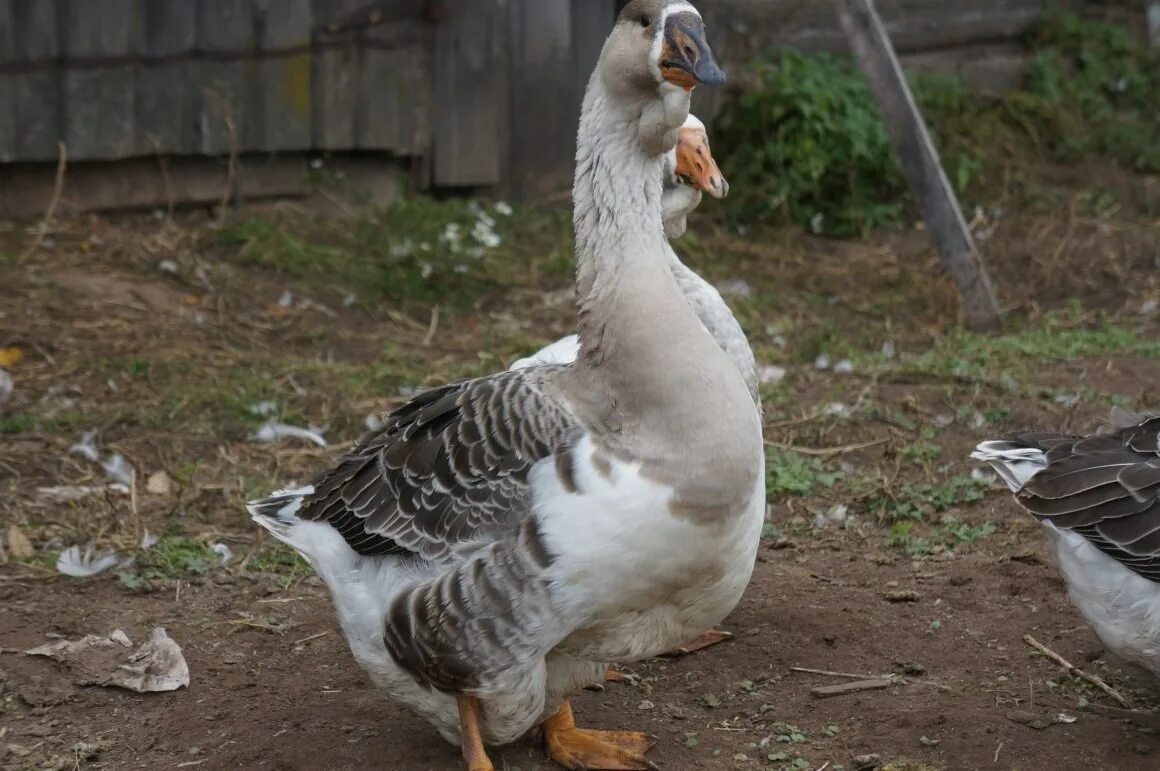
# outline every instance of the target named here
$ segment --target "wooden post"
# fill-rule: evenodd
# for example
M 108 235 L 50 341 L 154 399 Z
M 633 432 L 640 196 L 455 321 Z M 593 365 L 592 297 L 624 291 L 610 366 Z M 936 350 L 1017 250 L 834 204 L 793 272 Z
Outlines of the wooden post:
M 982 263 L 959 205 L 908 85 L 892 44 L 871 0 L 836 0 L 838 15 L 855 57 L 867 81 L 924 219 L 942 259 L 960 294 L 968 326 L 974 329 L 994 328 L 1000 323 L 1000 310 L 989 278 Z

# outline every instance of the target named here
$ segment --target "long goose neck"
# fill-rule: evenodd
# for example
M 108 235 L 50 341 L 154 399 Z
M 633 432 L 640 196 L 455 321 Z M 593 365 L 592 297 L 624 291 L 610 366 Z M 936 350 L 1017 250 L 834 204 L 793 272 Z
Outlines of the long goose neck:
M 662 155 L 645 152 L 640 140 L 641 108 L 621 106 L 608 96 L 598 74 L 594 75 L 587 90 L 578 135 L 577 165 L 573 192 L 577 263 L 576 283 L 581 364 L 599 364 L 630 341 L 620 334 L 626 322 L 634 326 L 628 317 L 641 318 L 633 307 L 644 303 L 664 310 L 667 295 L 680 296 L 667 262 L 667 246 L 661 218 Z

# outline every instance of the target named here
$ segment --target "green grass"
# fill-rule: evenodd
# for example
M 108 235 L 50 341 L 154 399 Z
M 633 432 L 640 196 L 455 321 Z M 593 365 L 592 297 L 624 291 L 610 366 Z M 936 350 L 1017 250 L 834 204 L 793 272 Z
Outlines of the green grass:
M 463 308 L 501 287 L 524 284 L 532 277 L 546 274 L 565 279 L 572 269 L 571 217 L 556 208 L 515 208 L 460 199 L 441 200 L 415 196 L 386 209 L 368 209 L 341 223 L 308 216 L 250 218 L 220 232 L 218 241 L 239 261 L 271 268 L 298 279 L 320 283 L 370 301 L 386 299 L 402 303 L 443 304 L 452 309 Z
M 988 487 L 988 482 L 964 475 L 958 475 L 938 483 L 926 484 L 908 484 L 903 486 L 896 496 L 871 498 L 867 504 L 867 510 L 881 520 L 896 522 L 901 520 L 928 521 L 932 516 L 956 507 L 970 504 L 982 500 Z
M 766 460 L 766 485 L 767 495 L 771 498 L 793 495 L 803 496 L 812 493 L 817 487 L 832 488 L 841 477 L 840 473 L 827 469 L 819 459 L 788 450 L 783 450 L 767 447 Z
M 910 556 L 919 556 L 950 551 L 962 544 L 976 541 L 995 533 L 995 527 L 991 522 L 985 521 L 979 525 L 970 525 L 952 517 L 946 517 L 939 527 L 923 529 L 914 521 L 902 521 L 893 523 L 882 541 L 886 546 L 900 549 Z
M 947 74 L 922 74 L 911 77 L 912 89 L 934 137 L 948 176 L 961 196 L 1014 185 L 1030 195 L 1037 188 L 1035 160 L 1067 162 L 1104 158 L 1141 173 L 1160 173 L 1160 114 L 1155 101 L 1160 89 L 1160 56 L 1119 26 L 1085 20 L 1063 11 L 1048 11 L 1028 41 L 1032 57 L 1023 85 L 1009 94 L 984 93 Z M 729 214 L 739 223 L 776 220 L 794 222 L 816 233 L 837 236 L 862 235 L 873 228 L 903 226 L 913 214 L 912 202 L 883 125 L 862 76 L 848 60 L 825 54 L 774 51 L 751 64 L 752 86 L 727 103 L 714 129 L 714 142 L 726 173 L 734 183 Z M 1088 208 L 1106 213 L 1116 203 L 1108 191 L 1097 191 Z
M 1086 356 L 1113 355 L 1131 355 L 1149 358 L 1160 358 L 1160 341 L 1142 335 L 1130 327 L 1105 319 L 1093 325 L 1077 326 L 1070 313 L 1047 314 L 1034 324 L 1003 335 L 989 336 L 955 328 L 938 338 L 928 350 L 918 356 L 890 361 L 875 354 L 859 356 L 859 363 L 865 367 L 938 376 L 986 380 L 992 380 L 1004 374 L 1015 375 L 1027 373 L 1040 364 L 1071 360 Z

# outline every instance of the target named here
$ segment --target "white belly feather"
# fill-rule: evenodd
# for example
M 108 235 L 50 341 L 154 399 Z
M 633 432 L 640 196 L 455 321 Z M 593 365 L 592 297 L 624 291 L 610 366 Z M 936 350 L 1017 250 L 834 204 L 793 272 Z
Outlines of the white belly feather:
M 1066 582 L 1070 599 L 1108 650 L 1130 664 L 1145 669 L 1160 685 L 1160 583 L 1149 581 L 1100 551 L 1083 536 L 1046 523 L 1045 527 L 1054 541 L 1061 570 Z
M 709 522 L 699 522 L 670 513 L 671 487 L 643 477 L 633 465 L 614 462 L 610 473 L 602 473 L 592 462 L 593 446 L 586 436 L 574 449 L 576 494 L 562 489 L 551 463 L 538 465 L 532 472 L 535 507 L 547 545 L 558 556 L 552 566 L 553 598 L 561 614 L 570 620 L 573 631 L 557 649 L 581 658 L 602 661 L 628 662 L 670 651 L 722 620 L 736 605 L 752 574 L 764 519 L 764 473 L 741 515 Z

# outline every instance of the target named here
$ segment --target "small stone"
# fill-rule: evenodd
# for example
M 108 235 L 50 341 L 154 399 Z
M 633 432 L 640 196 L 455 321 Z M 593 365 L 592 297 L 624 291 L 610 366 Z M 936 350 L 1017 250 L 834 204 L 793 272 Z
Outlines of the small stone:
M 715 694 L 706 694 L 701 697 L 702 705 L 710 709 L 720 706 L 720 700 Z
M 951 586 L 955 586 L 957 587 L 966 585 L 972 581 L 972 577 L 964 575 L 953 575 L 948 578 L 948 582 Z
M 685 720 L 688 716 L 687 712 L 680 706 L 673 704 L 669 704 L 664 707 L 665 714 L 672 719 L 679 720 Z
M 166 472 L 162 470 L 154 473 L 149 476 L 146 483 L 146 491 L 152 495 L 167 496 L 172 492 L 172 483 L 170 478 Z
M 1007 719 L 1011 721 L 1037 730 L 1041 730 L 1046 728 L 1053 722 L 1042 715 L 1022 710 L 1013 710 L 1006 713 Z
M 931 739 L 924 735 L 920 737 L 919 741 L 923 746 L 932 747 L 936 746 L 942 742 L 938 739 Z
M 892 603 L 915 602 L 920 599 L 920 595 L 917 591 L 911 590 L 900 590 L 888 592 L 883 596 L 887 601 Z
M 902 674 L 915 676 L 924 675 L 927 671 L 926 666 L 914 661 L 900 661 L 895 664 L 896 667 Z
M 854 769 L 860 771 L 877 768 L 881 763 L 881 758 L 879 754 L 873 753 L 854 756 L 852 760 Z
M 14 558 L 27 558 L 35 555 L 35 550 L 32 544 L 19 527 L 15 525 L 11 525 L 8 529 L 6 536 L 8 553 Z
M 641 710 L 651 710 L 655 708 L 655 704 L 648 700 L 643 700 L 636 706 Z

